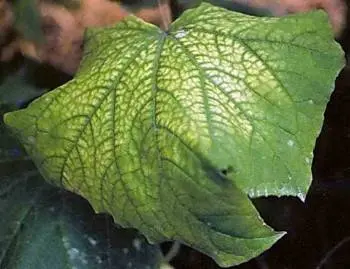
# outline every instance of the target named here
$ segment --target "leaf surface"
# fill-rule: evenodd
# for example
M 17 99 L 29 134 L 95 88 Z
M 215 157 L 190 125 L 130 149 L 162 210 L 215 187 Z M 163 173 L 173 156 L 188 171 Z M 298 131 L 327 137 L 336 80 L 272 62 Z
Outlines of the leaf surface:
M 142 269 L 146 268 L 153 269 L 159 268 L 161 256 L 158 246 L 148 244 L 143 237 L 133 230 L 117 228 L 110 219 L 103 216 L 95 217 L 87 202 L 78 197 L 61 192 L 44 182 L 37 171 L 30 174 L 24 174 L 20 177 L 13 177 L 6 180 L 0 179 L 0 267 L 8 269 L 91 269 L 105 269 L 114 268 L 123 269 L 127 268 Z
M 113 268 L 120 269 L 130 268 L 139 269 L 159 269 L 161 254 L 158 246 L 153 246 L 146 243 L 144 237 L 140 235 L 134 230 L 117 228 L 110 219 L 105 216 L 96 216 L 86 201 L 76 196 L 55 188 L 44 182 L 36 168 L 30 160 L 10 136 L 0 121 L 0 244 L 0 268 L 17 269 L 107 269 Z
M 335 43 L 325 14 L 321 11 L 281 18 L 259 18 L 232 12 L 203 3 L 198 8 L 187 11 L 165 32 L 132 16 L 112 27 L 88 30 L 86 37 L 84 58 L 79 71 L 72 81 L 34 101 L 27 109 L 6 115 L 6 121 L 19 135 L 26 148 L 47 180 L 77 193 L 88 199 L 97 212 L 109 212 L 122 226 L 138 228 L 151 241 L 178 240 L 196 248 L 213 257 L 222 267 L 238 264 L 258 255 L 272 245 L 283 234 L 273 232 L 261 219 L 247 196 L 256 197 L 267 195 L 293 195 L 304 196 L 310 183 L 312 150 L 322 122 L 322 115 L 333 86 L 334 80 L 343 63 L 340 47 Z

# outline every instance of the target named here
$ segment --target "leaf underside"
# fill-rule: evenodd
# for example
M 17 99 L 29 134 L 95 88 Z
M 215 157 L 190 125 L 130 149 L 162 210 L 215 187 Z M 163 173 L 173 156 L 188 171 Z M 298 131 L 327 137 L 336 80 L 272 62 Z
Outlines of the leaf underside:
M 263 252 L 282 236 L 264 224 L 247 196 L 254 197 L 273 195 L 297 195 L 303 198 L 310 184 L 312 151 L 322 123 L 324 109 L 333 87 L 334 80 L 343 63 L 341 49 L 334 41 L 325 14 L 321 11 L 279 18 L 259 18 L 232 12 L 203 3 L 198 8 L 187 11 L 165 32 L 132 16 L 114 26 L 101 29 L 92 29 L 87 32 L 83 60 L 79 71 L 72 81 L 34 101 L 27 109 L 8 114 L 5 120 L 16 132 L 46 179 L 77 193 L 88 199 L 97 212 L 109 212 L 122 226 L 138 228 L 151 241 L 178 240 L 198 249 L 211 256 L 223 267 L 241 263 Z

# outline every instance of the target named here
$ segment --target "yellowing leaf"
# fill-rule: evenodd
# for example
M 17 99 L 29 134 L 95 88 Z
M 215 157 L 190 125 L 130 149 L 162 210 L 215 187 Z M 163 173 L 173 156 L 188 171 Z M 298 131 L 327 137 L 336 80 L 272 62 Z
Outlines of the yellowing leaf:
M 317 12 L 280 18 L 258 18 L 231 12 L 205 3 L 197 8 L 186 12 L 165 32 L 134 17 L 130 17 L 113 27 L 90 30 L 87 35 L 83 62 L 75 78 L 65 85 L 41 97 L 24 110 L 8 114 L 5 120 L 19 135 L 26 148 L 47 180 L 80 194 L 89 200 L 97 212 L 108 212 L 123 226 L 138 228 L 151 241 L 177 240 L 196 248 L 211 256 L 222 266 L 230 266 L 244 262 L 258 255 L 272 245 L 283 234 L 273 232 L 261 219 L 246 194 L 256 197 L 264 195 L 293 195 L 304 196 L 310 183 L 312 150 L 322 122 L 322 114 L 332 89 L 335 77 L 343 63 L 340 47 L 334 41 L 325 13 Z

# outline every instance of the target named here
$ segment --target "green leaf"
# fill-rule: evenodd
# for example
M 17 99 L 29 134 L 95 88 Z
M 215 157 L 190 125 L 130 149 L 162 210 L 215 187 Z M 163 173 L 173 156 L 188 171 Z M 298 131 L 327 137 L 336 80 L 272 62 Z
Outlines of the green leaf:
M 49 268 L 58 269 L 101 269 L 112 268 L 123 269 L 127 268 L 144 269 L 158 269 L 161 258 L 161 254 L 158 246 L 153 246 L 146 243 L 144 238 L 135 231 L 117 228 L 113 225 L 112 221 L 104 216 L 96 216 L 86 201 L 74 195 L 64 192 L 45 183 L 32 163 L 17 146 L 8 134 L 2 123 L 0 129 L 0 250 L 0 268 L 13 269 L 45 269 Z
M 16 107 L 20 107 L 24 104 L 43 94 L 45 91 L 37 87 L 30 79 L 28 68 L 30 68 L 29 64 L 24 64 L 17 70 L 6 75 L 1 84 L 0 85 L 0 105 L 10 105 Z
M 122 226 L 138 228 L 152 242 L 178 240 L 198 249 L 211 256 L 223 267 L 238 264 L 258 255 L 272 245 L 283 234 L 273 232 L 261 219 L 247 196 L 256 197 L 264 195 L 293 195 L 304 196 L 310 183 L 312 150 L 322 122 L 322 116 L 336 76 L 343 64 L 343 55 L 339 46 L 334 41 L 325 13 L 320 11 L 281 18 L 259 18 L 232 12 L 203 3 L 197 8 L 186 12 L 165 32 L 134 17 L 129 18 L 113 27 L 89 30 L 86 35 L 84 59 L 74 80 L 34 101 L 27 109 L 6 115 L 6 121 L 15 131 L 47 180 L 79 194 L 88 199 L 97 212 L 109 212 Z
M 111 220 L 104 217 L 94 217 L 91 209 L 81 198 L 63 193 L 43 182 L 39 175 L 30 177 L 24 175 L 20 177 L 10 178 L 6 180 L 0 180 L 0 267 L 8 269 L 44 269 L 48 268 L 59 269 L 98 269 L 115 268 L 122 269 L 129 268 L 142 269 L 146 268 L 153 269 L 159 268 L 161 256 L 158 246 L 153 246 L 146 243 L 144 238 L 134 231 L 118 228 L 112 225 Z
M 10 107 L 13 105 L 3 105 L 0 100 L 0 117 L 1 115 L 0 122 L 0 181 L 4 177 L 8 177 L 13 171 L 17 171 L 23 169 L 25 171 L 29 171 L 36 170 L 32 162 L 28 157 L 24 151 L 20 146 L 17 141 L 14 137 L 10 135 L 8 130 L 4 124 L 2 116 L 7 112 L 10 111 Z
M 14 25 L 17 31 L 18 31 L 22 34 L 24 38 L 31 40 L 43 42 L 44 38 L 43 33 L 41 27 L 41 19 L 39 11 L 37 5 L 37 1 L 33 0 L 14 0 L 14 6 L 13 11 L 14 13 L 15 21 Z

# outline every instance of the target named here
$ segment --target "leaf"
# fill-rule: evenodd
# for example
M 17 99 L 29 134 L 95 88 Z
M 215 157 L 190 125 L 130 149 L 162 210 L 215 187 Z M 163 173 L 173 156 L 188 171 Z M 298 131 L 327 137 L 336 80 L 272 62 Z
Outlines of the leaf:
M 15 27 L 21 34 L 24 38 L 35 41 L 43 42 L 44 39 L 41 27 L 41 20 L 39 11 L 37 8 L 37 4 L 35 0 L 14 0 L 14 6 L 13 10 L 15 19 Z
M 17 70 L 6 75 L 4 79 L 0 85 L 0 104 L 4 105 L 11 105 L 15 107 L 21 107 L 28 102 L 39 96 L 45 92 L 43 89 L 38 88 L 35 84 L 30 81 L 31 77 L 29 76 L 31 75 L 28 68 L 32 68 L 34 67 L 27 64 L 24 64 Z
M 146 243 L 144 238 L 135 231 L 117 228 L 113 225 L 111 220 L 103 216 L 95 216 L 87 202 L 76 196 L 59 190 L 45 183 L 30 160 L 26 160 L 23 152 L 19 151 L 16 145 L 7 133 L 2 123 L 0 127 L 0 169 L 0 268 L 13 269 L 44 269 L 48 268 L 67 269 L 98 269 L 117 268 L 154 269 L 158 268 L 161 256 L 158 246 L 152 246 Z M 9 152 L 10 146 L 14 148 L 17 155 L 2 153 Z M 3 142 L 7 142 L 5 148 Z
M 310 183 L 312 150 L 322 122 L 322 115 L 336 76 L 343 63 L 341 49 L 333 40 L 326 15 L 321 11 L 281 18 L 258 18 L 232 12 L 203 3 L 197 8 L 186 12 L 165 32 L 134 17 L 108 28 L 87 31 L 84 57 L 80 70 L 72 81 L 34 101 L 27 109 L 6 115 L 6 121 L 18 135 L 46 179 L 79 194 L 88 199 L 97 212 L 109 212 L 121 226 L 138 228 L 151 242 L 178 240 L 198 249 L 214 258 L 222 267 L 241 263 L 261 253 L 273 244 L 283 234 L 273 232 L 261 219 L 247 196 L 256 197 L 263 195 L 295 195 L 304 196 Z
M 161 256 L 158 246 L 152 246 L 146 243 L 144 238 L 134 231 L 113 227 L 111 220 L 100 217 L 92 217 L 92 211 L 84 201 L 80 198 L 61 193 L 47 184 L 43 184 L 39 176 L 27 177 L 23 176 L 19 178 L 10 178 L 6 180 L 0 180 L 1 185 L 0 194 L 0 223 L 1 227 L 0 234 L 0 267 L 10 269 L 15 268 L 32 269 L 49 268 L 66 269 L 91 268 L 95 269 L 116 268 L 124 269 L 130 268 L 145 269 L 158 268 Z
M 12 167 L 16 164 L 16 161 L 23 161 L 21 160 L 27 161 L 27 157 L 24 151 L 20 146 L 15 138 L 9 135 L 8 129 L 5 126 L 1 116 L 0 123 L 0 179 L 5 175 L 7 175 L 13 171 L 16 171 L 16 168 Z M 3 116 L 5 112 L 10 111 L 10 105 L 3 105 L 1 100 L 0 102 L 0 115 Z M 26 164 L 26 170 L 32 170 L 27 167 L 33 167 L 32 162 L 28 161 L 32 164 L 28 166 Z

